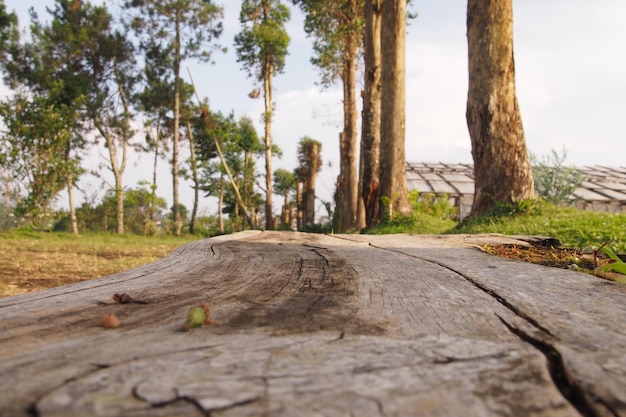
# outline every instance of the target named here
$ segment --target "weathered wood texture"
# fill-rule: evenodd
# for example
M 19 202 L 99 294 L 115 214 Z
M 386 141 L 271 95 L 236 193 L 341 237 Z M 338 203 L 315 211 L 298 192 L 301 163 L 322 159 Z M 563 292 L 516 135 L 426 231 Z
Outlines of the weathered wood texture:
M 624 322 L 626 287 L 586 275 L 496 258 L 466 246 L 502 239 L 496 236 L 330 236 L 272 232 L 251 232 L 194 242 L 153 264 L 96 280 L 0 300 L 0 415 L 5 416 L 544 416 L 626 416 L 626 333 Z M 221 325 L 181 331 L 187 309 L 205 301 Z M 116 312 L 123 324 L 115 330 L 98 327 L 98 319 L 109 312 Z M 126 293 L 148 304 L 116 304 L 110 299 L 114 293 Z

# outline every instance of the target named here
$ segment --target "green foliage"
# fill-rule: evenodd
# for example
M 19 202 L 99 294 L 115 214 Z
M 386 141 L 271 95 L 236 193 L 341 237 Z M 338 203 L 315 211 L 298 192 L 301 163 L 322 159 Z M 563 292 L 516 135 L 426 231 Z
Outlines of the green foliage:
M 290 171 L 282 168 L 274 171 L 274 183 L 275 191 L 279 194 L 284 195 L 288 194 L 295 189 L 296 184 L 296 180 L 294 174 Z
M 445 233 L 456 225 L 453 220 L 437 218 L 427 214 L 419 212 L 415 212 L 407 216 L 399 215 L 395 216 L 391 219 L 386 218 L 375 226 L 365 231 L 368 234 L 412 233 L 415 234 L 436 234 Z
M 395 214 L 387 212 L 383 217 L 383 221 L 365 232 L 369 234 L 404 233 L 443 233 L 457 225 L 453 220 L 456 216 L 456 209 L 451 203 L 447 196 L 442 196 L 438 197 L 432 194 L 421 194 L 416 190 L 410 192 L 408 197 L 412 208 L 412 213 L 408 215 Z M 384 206 L 389 207 L 389 198 L 385 197 L 381 197 Z
M 290 39 L 285 27 L 290 18 L 290 10 L 278 0 L 244 0 L 241 7 L 240 18 L 242 29 L 235 37 L 235 45 L 237 56 L 237 61 L 242 63 L 250 76 L 254 76 L 259 81 L 272 77 L 274 73 L 279 73 L 283 72 Z
M 526 215 L 539 214 L 546 205 L 539 200 L 522 200 L 515 203 L 498 203 L 490 210 L 482 216 L 473 219 L 467 218 L 460 223 L 459 228 L 470 227 L 468 228 L 479 227 L 482 225 L 491 225 L 496 224 L 501 221 L 506 221 L 521 215 Z
M 98 57 L 106 55 L 106 42 L 97 43 L 103 39 L 94 35 L 110 22 L 106 9 L 87 6 L 72 7 L 78 3 L 68 0 L 57 0 L 54 8 L 48 9 L 51 21 L 42 24 L 35 13 L 31 13 L 30 34 L 22 43 L 15 34 L 4 33 L 3 40 L 8 41 L 7 52 L 2 61 L 6 83 L 18 92 L 0 105 L 0 112 L 7 131 L 1 144 L 3 155 L 1 162 L 5 171 L 13 172 L 17 185 L 12 187 L 21 189 L 21 195 L 14 200 L 16 216 L 31 219 L 35 227 L 43 227 L 37 219 L 44 218 L 54 200 L 63 187 L 72 185 L 84 170 L 80 167 L 82 153 L 87 144 L 83 136 L 85 129 L 84 119 L 86 104 L 90 95 L 90 81 L 85 75 L 85 69 L 95 61 L 88 51 L 99 50 Z M 0 21 L 11 25 L 15 24 L 14 17 L 4 16 L 2 7 Z
M 323 163 L 321 154 L 322 146 L 321 142 L 307 136 L 304 136 L 299 140 L 297 152 L 298 158 L 298 166 L 296 170 L 296 174 L 303 179 L 317 174 L 321 170 Z
M 615 254 L 607 245 L 610 242 L 604 242 L 600 247 L 593 252 L 594 265 L 593 274 L 622 284 L 626 284 L 626 264 L 623 259 Z M 604 259 L 598 260 L 598 252 L 602 252 L 610 258 L 608 260 Z
M 578 169 L 564 165 L 567 153 L 564 147 L 560 155 L 554 148 L 551 152 L 551 155 L 546 155 L 539 161 L 535 155 L 531 154 L 530 158 L 532 166 L 536 192 L 542 198 L 554 204 L 562 204 L 566 205 L 572 203 L 575 199 L 574 192 L 583 181 L 582 173 Z
M 145 182 L 140 182 L 136 188 L 124 191 L 124 207 L 125 231 L 132 234 L 141 235 L 154 235 L 166 230 L 168 220 L 165 215 L 166 203 L 165 199 L 160 197 L 154 198 L 152 191 Z M 80 230 L 87 232 L 116 232 L 116 196 L 114 190 L 109 190 L 99 204 L 94 204 L 85 203 L 75 211 Z M 66 232 L 71 230 L 69 216 L 65 216 L 54 224 L 53 230 L 59 232 Z M 153 203 L 155 208 L 154 219 L 152 215 Z
M 35 13 L 31 14 L 30 37 L 23 44 L 13 43 L 9 59 L 4 65 L 10 85 L 20 91 L 8 105 L 18 109 L 16 113 L 5 112 L 5 123 L 12 125 L 13 142 L 9 141 L 8 146 L 20 150 L 15 141 L 28 142 L 33 151 L 45 154 L 54 146 L 53 157 L 35 169 L 49 172 L 49 182 L 58 181 L 71 188 L 82 172 L 79 165 L 84 149 L 88 144 L 84 134 L 94 127 L 105 140 L 111 156 L 111 167 L 116 176 L 117 188 L 122 190 L 121 173 L 124 169 L 126 145 L 132 134 L 130 97 L 138 80 L 132 44 L 114 26 L 112 17 L 104 6 L 93 6 L 89 3 L 72 0 L 57 0 L 53 8 L 48 8 L 50 22 L 41 22 Z M 121 162 L 112 161 L 117 152 L 123 155 Z M 22 202 L 31 203 L 32 198 L 28 195 Z M 44 198 L 51 197 L 45 192 L 39 194 Z M 52 166 L 63 167 L 55 173 Z M 27 212 L 18 203 L 17 210 Z
M 0 162 L 4 171 L 11 172 L 12 179 L 17 182 L 22 192 L 21 198 L 16 203 L 15 216 L 28 218 L 37 227 L 43 227 L 38 220 L 48 213 L 54 200 L 67 183 L 69 176 L 77 176 L 81 171 L 78 161 L 70 156 L 70 144 L 72 137 L 71 127 L 74 117 L 72 108 L 61 104 L 57 105 L 52 104 L 49 97 L 38 95 L 28 97 L 18 94 L 0 104 L 0 114 L 6 127 L 6 132 L 0 144 L 3 156 Z
M 470 234 L 487 233 L 498 233 L 510 235 L 530 235 L 554 237 L 562 242 L 563 246 L 582 249 L 586 247 L 595 246 L 602 242 L 610 241 L 615 252 L 626 253 L 626 214 L 591 212 L 585 212 L 570 208 L 560 207 L 542 200 L 529 200 L 511 204 L 501 204 L 485 215 L 472 220 L 466 220 L 458 224 L 448 219 L 437 218 L 416 210 L 409 216 L 394 216 L 365 232 L 369 234 L 398 233 L 466 233 Z
M 337 79 L 341 77 L 344 66 L 344 60 L 354 58 L 346 55 L 347 51 L 355 51 L 359 48 L 364 24 L 363 0 L 346 1 L 342 0 L 293 0 L 293 3 L 299 6 L 305 15 L 305 31 L 307 35 L 313 38 L 313 45 L 314 55 L 311 59 L 312 63 L 320 69 L 322 79 L 321 84 L 325 87 L 331 86 Z
M 260 155 L 264 150 L 264 146 L 261 141 L 255 128 L 253 122 L 249 117 L 244 116 L 239 119 L 236 131 L 234 133 L 235 137 L 235 141 L 241 150 L 250 154 Z
M 17 27 L 17 16 L 13 13 L 6 12 L 6 7 L 3 0 L 0 3 L 0 63 L 4 61 L 4 56 L 5 52 L 9 47 L 11 43 L 15 42 L 18 36 Z
M 416 189 L 408 193 L 409 202 L 413 210 L 419 212 L 441 219 L 447 219 L 454 220 L 457 216 L 457 209 L 451 202 L 449 196 L 446 194 L 439 196 L 429 193 L 420 194 Z
M 180 55 L 179 63 L 184 60 L 193 58 L 205 62 L 211 59 L 213 51 L 222 49 L 219 45 L 212 43 L 221 35 L 223 28 L 220 20 L 223 15 L 223 9 L 212 1 L 196 0 L 185 1 L 173 0 L 126 0 L 123 5 L 130 13 L 130 20 L 129 25 L 135 32 L 141 36 L 142 49 L 149 50 L 156 46 L 163 50 L 170 51 L 176 56 Z M 177 45 L 176 36 L 181 36 L 182 41 Z M 175 51 L 171 48 L 181 48 Z
M 261 195 L 255 191 L 255 182 L 257 174 L 254 157 L 263 151 L 263 147 L 251 120 L 245 117 L 236 121 L 233 113 L 225 115 L 219 111 L 215 112 L 210 111 L 208 106 L 202 106 L 202 118 L 198 121 L 197 128 L 194 134 L 194 139 L 198 153 L 201 189 L 209 196 L 224 196 L 223 212 L 230 214 L 238 221 L 240 216 L 244 215 L 241 207 L 239 207 L 233 186 L 227 178 L 225 168 L 217 157 L 215 141 L 219 143 L 226 161 L 236 183 L 244 203 L 248 209 L 256 210 L 262 203 Z

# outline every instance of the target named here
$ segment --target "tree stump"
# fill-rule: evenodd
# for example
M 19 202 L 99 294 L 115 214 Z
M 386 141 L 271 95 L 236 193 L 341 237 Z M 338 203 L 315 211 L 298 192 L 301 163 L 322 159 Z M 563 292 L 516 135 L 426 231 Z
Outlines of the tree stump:
M 469 416 L 626 416 L 626 333 L 624 322 L 626 287 L 585 274 L 497 258 L 475 249 L 485 243 L 520 243 L 520 239 L 500 236 L 319 235 L 284 232 L 246 232 L 191 243 L 152 264 L 103 278 L 29 294 L 0 299 L 0 415 L 9 416 Z M 206 302 L 216 323 L 182 331 L 188 309 Z M 122 321 L 118 328 L 99 327 L 100 318 L 112 312 Z

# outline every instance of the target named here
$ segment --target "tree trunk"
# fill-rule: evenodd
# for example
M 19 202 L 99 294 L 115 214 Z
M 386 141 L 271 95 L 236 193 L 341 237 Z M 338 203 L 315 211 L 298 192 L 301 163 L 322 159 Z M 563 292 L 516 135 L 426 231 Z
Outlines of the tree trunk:
M 289 195 L 287 191 L 284 195 L 284 200 L 283 205 L 281 211 L 280 223 L 284 225 L 289 223 Z M 289 226 L 289 229 L 291 229 L 291 226 Z
M 315 207 L 316 185 L 316 178 L 320 168 L 319 164 L 320 160 L 319 154 L 320 150 L 318 143 L 312 141 L 307 149 L 309 164 L 309 171 L 306 173 L 307 177 L 305 181 L 305 188 L 304 192 L 305 200 L 305 214 L 306 216 L 304 220 L 305 225 L 313 225 L 315 222 Z
M 76 214 L 74 197 L 73 188 L 73 176 L 70 174 L 68 177 L 67 188 L 68 186 L 68 191 L 69 209 L 71 226 L 73 234 L 78 234 L 78 229 L 77 218 Z
M 382 79 L 381 104 L 385 110 L 381 116 L 381 137 L 380 148 L 386 151 L 380 153 L 380 169 L 379 173 L 380 183 L 379 196 L 388 199 L 387 204 L 381 200 L 379 204 L 380 214 L 384 213 L 385 209 L 403 214 L 411 213 L 407 192 L 405 157 L 405 48 L 406 22 L 406 0 L 394 0 L 382 2 L 382 34 L 381 38 L 382 58 L 381 75 Z
M 179 167 L 180 115 L 180 70 L 181 58 L 180 53 L 181 47 L 181 30 L 177 15 L 176 28 L 175 55 L 174 64 L 174 86 L 174 107 L 172 161 L 173 193 L 173 212 L 175 227 L 175 235 L 181 235 L 182 227 L 179 203 Z
M 67 176 L 67 185 L 69 205 L 69 209 L 71 228 L 73 234 L 78 234 L 78 229 L 74 197 L 73 191 L 74 181 L 73 175 L 70 169 L 70 172 Z M 70 157 L 70 143 L 68 142 L 65 154 L 65 161 L 67 166 L 71 168 Z
M 341 190 L 337 194 L 336 206 L 340 209 L 339 216 L 339 227 L 341 231 L 348 232 L 354 231 L 359 228 L 357 223 L 358 207 L 357 131 L 356 96 L 356 70 L 357 44 L 356 40 L 351 40 L 348 44 L 343 61 L 342 77 L 343 87 L 343 102 L 344 124 L 343 132 L 340 136 L 340 174 L 338 180 L 338 185 Z
M 190 147 L 190 162 L 192 174 L 193 187 L 194 191 L 194 197 L 193 206 L 190 223 L 189 230 L 189 234 L 194 234 L 195 230 L 195 225 L 197 216 L 199 200 L 199 190 L 200 186 L 197 167 L 197 162 L 195 152 L 195 147 L 191 125 L 188 119 L 187 122 L 187 128 Z
M 116 199 L 116 220 L 117 218 L 116 227 L 116 234 L 124 234 L 124 191 L 122 187 L 122 183 L 121 174 L 118 179 L 117 174 L 115 180 L 116 185 L 115 189 Z
M 293 230 L 293 228 L 295 209 L 294 204 L 290 204 L 288 207 L 288 218 L 289 230 Z
M 475 192 L 471 217 L 476 217 L 488 211 L 499 203 L 512 203 L 535 197 L 532 171 L 525 142 L 523 128 L 515 90 L 515 71 L 513 47 L 513 29 L 512 0 L 468 0 L 467 27 L 469 65 L 469 86 L 466 117 L 472 144 L 475 176 Z
M 301 230 L 303 226 L 303 211 L 304 209 L 302 201 L 302 196 L 303 182 L 301 179 L 297 179 L 296 184 L 296 206 L 297 210 L 296 217 L 296 229 Z
M 272 196 L 273 192 L 272 183 L 272 149 L 271 126 L 273 113 L 272 102 L 272 88 L 273 67 L 271 63 L 266 62 L 263 69 L 265 112 L 264 116 L 265 128 L 265 157 L 266 179 L 266 200 L 265 209 L 266 219 L 265 226 L 268 231 L 274 228 Z
M 218 214 L 219 228 L 220 234 L 224 234 L 225 229 L 224 228 L 224 221 L 223 210 L 224 196 L 225 186 L 224 181 L 223 174 L 221 174 L 220 181 L 220 190 L 218 206 Z
M 252 229 L 258 228 L 258 224 L 255 219 L 252 213 L 255 209 L 254 197 L 255 193 L 254 189 L 255 183 L 255 176 L 256 174 L 254 164 L 254 156 L 252 152 L 247 149 L 244 153 L 244 161 L 243 184 L 243 199 L 245 203 L 245 206 L 251 210 L 249 216 L 251 220 L 248 226 Z
M 364 209 L 365 221 L 365 227 L 372 227 L 379 218 L 379 200 L 378 193 L 379 182 L 381 119 L 381 27 L 380 0 L 365 0 L 365 34 L 364 38 L 365 58 L 365 80 L 363 103 L 361 154 L 360 175 L 360 188 L 359 192 Z
M 124 201 L 123 178 L 123 172 L 125 168 L 126 158 L 127 141 L 123 140 L 122 157 L 122 163 L 118 162 L 117 150 L 114 138 L 110 134 L 106 129 L 101 120 L 96 120 L 95 123 L 97 130 L 104 139 L 109 153 L 109 158 L 110 168 L 114 177 L 114 186 L 116 201 L 116 234 L 124 234 Z
M 116 148 L 112 138 L 106 134 L 106 141 L 111 161 L 111 167 L 114 177 L 116 204 L 116 234 L 124 234 L 124 196 L 122 172 L 118 165 Z
M 157 180 L 158 158 L 159 154 L 158 150 L 160 138 L 160 128 L 157 128 L 155 145 L 153 167 L 153 179 L 151 187 L 150 219 L 156 228 L 156 201 L 157 197 L 156 193 L 157 187 Z

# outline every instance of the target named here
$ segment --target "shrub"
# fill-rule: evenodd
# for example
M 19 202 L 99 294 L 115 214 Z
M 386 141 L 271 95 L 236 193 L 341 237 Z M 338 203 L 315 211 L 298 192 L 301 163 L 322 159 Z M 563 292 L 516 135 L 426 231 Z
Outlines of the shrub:
M 449 196 L 445 194 L 438 196 L 432 193 L 427 193 L 421 194 L 416 189 L 408 193 L 408 198 L 414 212 L 419 212 L 440 219 L 455 219 L 457 215 L 457 209 L 451 202 Z
M 556 205 L 569 205 L 576 200 L 574 193 L 576 189 L 582 182 L 583 178 L 580 170 L 574 167 L 568 167 L 564 165 L 567 153 L 564 147 L 561 154 L 553 149 L 550 155 L 544 155 L 540 162 L 535 155 L 531 154 L 531 163 L 533 167 L 533 173 L 535 185 L 535 190 L 540 197 Z

